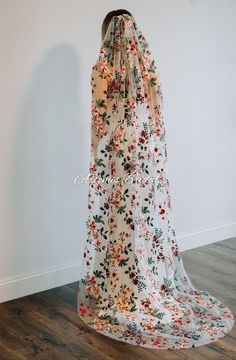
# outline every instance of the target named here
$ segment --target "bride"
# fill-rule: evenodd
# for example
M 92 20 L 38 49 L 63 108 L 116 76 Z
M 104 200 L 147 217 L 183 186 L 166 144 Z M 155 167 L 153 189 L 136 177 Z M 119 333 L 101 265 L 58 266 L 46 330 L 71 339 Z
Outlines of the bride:
M 224 336 L 229 332 L 234 323 L 233 315 L 227 307 L 206 291 L 196 289 L 190 280 L 184 268 L 172 223 L 171 203 L 167 173 L 167 154 L 166 137 L 162 107 L 163 98 L 160 77 L 147 42 L 131 13 L 122 9 L 109 12 L 103 21 L 102 30 L 102 42 L 98 58 L 92 69 L 91 78 L 92 101 L 91 138 L 91 153 L 88 203 L 87 236 L 84 251 L 82 274 L 78 289 L 78 315 L 89 327 L 109 337 L 135 345 L 152 348 L 167 349 L 178 349 L 204 345 Z M 120 181 L 108 181 L 117 177 Z M 121 181 L 129 177 L 130 181 Z

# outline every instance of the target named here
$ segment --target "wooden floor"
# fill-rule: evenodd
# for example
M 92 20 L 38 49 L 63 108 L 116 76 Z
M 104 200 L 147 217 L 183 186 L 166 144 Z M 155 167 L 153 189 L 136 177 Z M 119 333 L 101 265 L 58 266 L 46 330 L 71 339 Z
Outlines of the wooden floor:
M 168 360 L 190 359 L 195 360 L 231 360 L 236 359 L 236 327 L 234 327 L 228 335 L 210 344 L 192 349 L 172 350 L 155 350 L 137 347 L 104 336 L 88 329 L 78 317 L 76 306 L 77 295 L 76 291 L 78 282 L 0 304 L 0 360 L 36 359 L 51 360 L 71 360 L 75 359 L 86 360 L 104 360 L 108 359 L 137 360 Z M 182 253 L 183 262 L 193 284 L 200 289 L 209 291 L 217 297 L 235 313 L 235 301 L 236 297 L 235 284 L 236 275 L 235 258 L 236 239 L 229 240 L 220 242 Z

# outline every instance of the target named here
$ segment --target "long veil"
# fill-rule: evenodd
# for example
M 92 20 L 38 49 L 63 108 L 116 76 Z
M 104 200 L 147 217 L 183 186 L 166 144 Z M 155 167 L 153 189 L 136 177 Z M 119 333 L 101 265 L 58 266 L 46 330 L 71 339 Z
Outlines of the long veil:
M 91 154 L 88 202 L 87 236 L 84 251 L 81 280 L 78 289 L 78 314 L 87 325 L 104 334 L 122 341 L 149 347 L 170 348 L 188 347 L 202 345 L 224 335 L 233 326 L 233 315 L 221 302 L 205 291 L 196 290 L 185 271 L 179 251 L 172 220 L 171 204 L 166 164 L 167 157 L 166 138 L 163 116 L 163 99 L 159 72 L 152 57 L 148 44 L 132 15 L 123 14 L 112 18 L 102 41 L 98 58 L 92 69 L 91 80 L 92 91 Z

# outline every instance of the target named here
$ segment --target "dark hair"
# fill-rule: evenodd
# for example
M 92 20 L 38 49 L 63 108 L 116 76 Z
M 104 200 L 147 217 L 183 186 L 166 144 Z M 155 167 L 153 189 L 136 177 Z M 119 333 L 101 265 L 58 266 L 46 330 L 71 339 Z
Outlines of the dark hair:
M 104 19 L 102 25 L 102 39 L 105 36 L 106 32 L 106 31 L 111 20 L 113 16 L 116 16 L 124 14 L 133 15 L 130 12 L 124 9 L 116 9 L 118 10 L 113 10 L 108 13 L 107 14 Z

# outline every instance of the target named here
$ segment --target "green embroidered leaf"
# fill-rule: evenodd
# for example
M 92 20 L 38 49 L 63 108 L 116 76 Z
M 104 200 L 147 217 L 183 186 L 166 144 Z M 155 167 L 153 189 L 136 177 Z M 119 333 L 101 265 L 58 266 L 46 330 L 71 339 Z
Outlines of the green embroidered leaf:
M 121 259 L 118 265 L 118 266 L 123 267 L 121 266 L 126 266 L 129 259 L 129 258 L 125 259 Z
M 99 215 L 97 215 L 93 216 L 93 217 L 96 223 L 103 223 L 104 225 L 104 223 L 103 219 L 101 215 L 97 216 Z
M 126 205 L 122 206 L 120 206 L 117 211 L 119 214 L 125 213 L 125 211 Z

